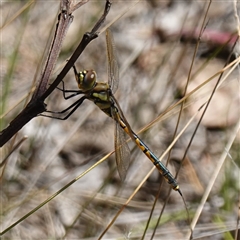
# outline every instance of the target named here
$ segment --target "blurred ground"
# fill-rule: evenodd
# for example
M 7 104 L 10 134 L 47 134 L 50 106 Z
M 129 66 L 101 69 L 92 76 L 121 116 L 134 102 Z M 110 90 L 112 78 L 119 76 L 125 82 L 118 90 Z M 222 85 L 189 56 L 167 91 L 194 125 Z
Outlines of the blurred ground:
M 158 157 L 165 151 L 172 141 L 180 109 L 180 104 L 168 111 L 167 109 L 183 97 L 200 29 L 208 3 L 204 1 L 131 1 L 114 1 L 106 23 L 115 22 L 110 26 L 114 36 L 120 70 L 120 84 L 116 96 L 131 127 L 137 132 L 156 119 L 155 124 L 138 134 Z M 60 121 L 39 117 L 33 120 L 20 131 L 16 139 L 28 134 L 28 138 L 22 145 L 20 149 L 12 154 L 6 165 L 2 170 L 1 187 L 1 230 L 5 229 L 92 165 L 114 148 L 114 123 L 92 103 L 87 101 L 66 121 Z M 152 167 L 150 161 L 135 147 L 134 143 L 129 143 L 132 150 L 131 164 L 125 182 L 121 183 L 117 174 L 114 155 L 86 175 L 45 206 L 4 235 L 8 239 L 96 239 Z M 220 87 L 216 92 L 204 118 L 201 122 L 187 155 L 182 159 L 202 113 L 197 115 L 174 146 L 170 156 L 169 170 L 174 174 L 179 170 L 178 180 L 192 218 L 215 170 L 239 120 L 239 69 L 235 68 L 229 75 L 225 72 Z M 7 82 L 6 77 L 10 72 L 11 79 L 8 83 L 7 100 L 2 109 L 4 113 L 13 108 L 4 118 L 5 124 L 9 123 L 22 108 L 24 101 L 17 105 L 29 93 L 34 79 L 38 79 L 41 58 L 57 18 L 59 2 L 37 2 L 24 12 L 17 14 L 27 2 L 2 2 L 1 57 L 1 86 L 5 93 Z M 178 130 L 178 134 L 190 119 L 209 98 L 217 81 L 217 77 L 213 78 L 207 85 L 200 85 L 222 69 L 237 37 L 237 21 L 234 15 L 234 1 L 213 1 L 207 15 L 208 22 L 195 58 L 187 93 L 200 86 L 200 90 L 186 99 Z M 233 238 L 237 223 L 237 212 L 239 201 L 239 142 L 240 138 L 238 133 L 219 175 L 215 181 L 193 234 L 193 238 L 208 239 L 229 239 Z M 141 239 L 155 197 L 163 178 L 156 170 L 145 183 L 105 236 L 105 239 Z M 91 29 L 102 13 L 105 1 L 91 1 L 74 12 L 74 20 L 66 37 L 53 78 L 54 79 L 81 39 L 83 34 Z M 186 233 L 189 229 L 186 211 L 181 198 L 176 192 L 172 191 L 159 225 L 154 239 L 186 239 Z M 78 69 L 95 69 L 100 80 L 107 81 L 107 65 L 105 37 L 104 33 L 89 45 L 76 64 Z M 146 238 L 149 239 L 167 196 L 169 186 L 163 181 L 161 192 Z M 60 91 L 56 90 L 47 102 L 49 109 L 57 111 L 68 106 L 73 102 L 64 100 Z M 69 72 L 65 80 L 66 89 L 77 89 L 73 72 Z M 0 153 L 5 156 L 10 149 L 10 143 Z M 232 60 L 238 56 L 238 50 L 236 46 Z M 222 47 L 228 37 L 232 37 L 229 43 Z M 10 20 L 16 14 L 16 19 Z

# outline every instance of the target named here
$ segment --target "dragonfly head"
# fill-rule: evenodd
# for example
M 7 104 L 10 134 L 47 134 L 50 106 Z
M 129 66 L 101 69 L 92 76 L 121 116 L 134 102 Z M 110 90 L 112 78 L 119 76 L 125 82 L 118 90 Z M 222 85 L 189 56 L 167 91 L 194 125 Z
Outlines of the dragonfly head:
M 95 71 L 93 70 L 85 70 L 81 72 L 76 76 L 76 80 L 78 84 L 79 89 L 83 90 L 84 91 L 88 91 L 92 89 L 96 84 L 96 78 L 97 76 Z

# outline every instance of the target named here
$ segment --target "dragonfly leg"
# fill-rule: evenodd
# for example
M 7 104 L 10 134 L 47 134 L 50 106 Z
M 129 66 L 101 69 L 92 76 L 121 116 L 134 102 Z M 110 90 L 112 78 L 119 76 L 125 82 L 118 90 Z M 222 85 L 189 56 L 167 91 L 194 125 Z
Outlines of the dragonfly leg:
M 75 65 L 73 65 L 73 68 L 75 76 L 78 76 L 78 72 Z
M 61 111 L 57 112 L 58 111 L 48 111 L 48 110 L 45 112 L 57 114 L 62 114 L 70 110 L 71 109 L 72 109 L 66 116 L 62 118 L 60 117 L 51 116 L 51 115 L 40 114 L 37 116 L 42 116 L 52 118 L 61 120 L 65 120 L 69 118 L 76 110 L 82 103 L 87 97 L 84 96 L 82 97 L 78 100 L 65 109 Z
M 64 81 L 62 81 L 63 88 L 62 86 L 62 88 L 58 87 L 56 88 L 59 90 L 63 92 L 63 96 L 65 100 L 69 99 L 76 96 L 80 94 L 83 94 L 83 92 L 79 90 L 66 90 L 65 88 Z M 68 96 L 66 96 L 66 93 L 74 93 Z
M 75 65 L 73 65 L 74 74 L 76 79 L 77 83 L 79 82 L 79 76 L 80 78 L 79 71 L 78 73 Z

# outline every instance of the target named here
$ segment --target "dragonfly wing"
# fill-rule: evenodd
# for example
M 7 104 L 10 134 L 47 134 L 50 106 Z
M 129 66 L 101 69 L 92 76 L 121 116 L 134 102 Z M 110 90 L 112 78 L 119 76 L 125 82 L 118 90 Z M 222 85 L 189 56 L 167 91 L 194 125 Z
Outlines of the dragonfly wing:
M 116 161 L 119 174 L 122 181 L 124 181 L 129 166 L 130 156 L 130 150 L 128 145 L 126 141 L 126 135 L 124 131 L 118 122 L 116 122 L 115 131 L 115 149 Z
M 107 29 L 106 34 L 107 51 L 108 61 L 108 82 L 112 90 L 112 93 L 115 93 L 118 87 L 119 79 L 119 71 L 118 67 L 117 58 L 114 41 L 112 34 L 110 30 L 111 29 Z

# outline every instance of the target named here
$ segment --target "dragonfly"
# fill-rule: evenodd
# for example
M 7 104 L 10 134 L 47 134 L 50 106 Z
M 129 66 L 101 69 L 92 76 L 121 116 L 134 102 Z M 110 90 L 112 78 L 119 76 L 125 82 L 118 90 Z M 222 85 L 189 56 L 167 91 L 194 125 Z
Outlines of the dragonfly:
M 117 59 L 114 41 L 111 30 L 107 28 L 106 33 L 107 54 L 108 62 L 108 82 L 103 82 L 97 81 L 97 73 L 93 70 L 86 70 L 78 72 L 74 64 L 73 69 L 74 73 L 79 90 L 65 90 L 64 83 L 62 80 L 63 88 L 57 88 L 62 91 L 65 99 L 69 99 L 83 93 L 83 96 L 61 112 L 46 111 L 46 112 L 61 114 L 68 112 L 68 114 L 64 117 L 53 117 L 61 120 L 65 120 L 74 113 L 76 109 L 87 99 L 91 101 L 95 104 L 107 115 L 115 121 L 115 132 L 114 136 L 116 161 L 117 167 L 121 180 L 125 179 L 129 164 L 130 154 L 130 150 L 127 141 L 127 136 L 129 136 L 154 165 L 165 179 L 172 187 L 176 191 L 178 191 L 180 195 L 182 195 L 180 188 L 176 180 L 167 168 L 131 128 L 122 111 L 114 95 L 118 87 L 119 79 L 119 75 Z M 72 93 L 72 94 L 67 96 L 66 95 Z

